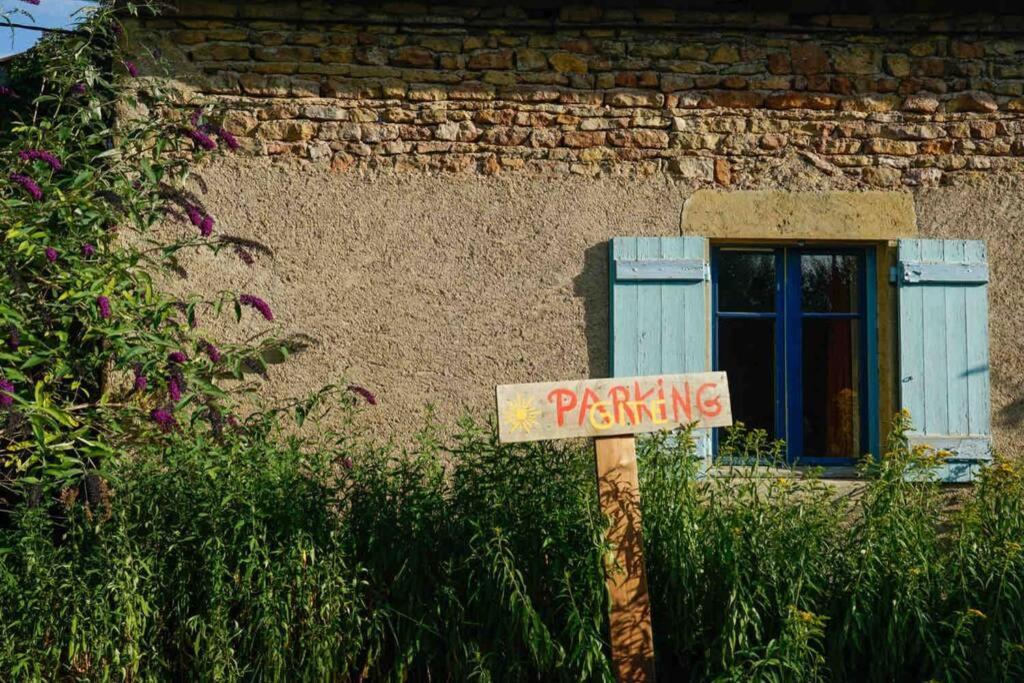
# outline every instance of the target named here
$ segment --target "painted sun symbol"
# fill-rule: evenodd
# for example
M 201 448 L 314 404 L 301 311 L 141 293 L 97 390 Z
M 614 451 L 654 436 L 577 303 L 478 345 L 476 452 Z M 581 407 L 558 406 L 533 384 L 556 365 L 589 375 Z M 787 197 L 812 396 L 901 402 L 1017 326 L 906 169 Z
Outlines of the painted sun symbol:
M 535 407 L 532 399 L 520 395 L 507 403 L 507 424 L 511 432 L 521 431 L 528 434 L 536 425 L 540 414 L 540 410 Z

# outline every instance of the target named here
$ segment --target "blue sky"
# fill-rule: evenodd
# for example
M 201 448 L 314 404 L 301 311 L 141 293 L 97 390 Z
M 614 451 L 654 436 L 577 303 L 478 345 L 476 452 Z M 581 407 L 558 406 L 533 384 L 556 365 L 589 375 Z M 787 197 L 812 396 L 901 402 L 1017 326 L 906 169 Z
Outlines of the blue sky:
M 71 15 L 81 8 L 95 4 L 89 0 L 41 0 L 37 6 L 18 0 L 0 0 L 0 17 L 7 16 L 12 22 L 24 24 L 34 24 L 41 27 L 58 27 L 65 28 L 75 22 Z M 0 23 L 0 57 L 21 52 L 31 47 L 42 34 L 35 31 L 16 29 L 12 30 Z M 21 12 L 27 12 L 29 16 Z

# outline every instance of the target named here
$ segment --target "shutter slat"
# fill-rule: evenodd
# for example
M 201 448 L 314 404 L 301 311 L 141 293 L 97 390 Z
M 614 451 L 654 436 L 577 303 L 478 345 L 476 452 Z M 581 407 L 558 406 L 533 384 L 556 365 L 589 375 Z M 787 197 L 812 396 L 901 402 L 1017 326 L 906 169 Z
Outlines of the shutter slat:
M 698 280 L 624 280 L 613 277 L 611 283 L 612 335 L 612 376 L 621 376 L 708 371 L 709 356 L 707 296 L 707 282 L 702 278 Z M 657 237 L 645 238 L 623 237 L 611 241 L 611 257 L 613 261 L 698 260 L 706 262 L 707 239 L 698 237 Z
M 898 250 L 900 272 L 906 272 L 913 266 L 923 277 L 898 279 L 900 371 L 900 405 L 910 412 L 915 431 L 909 435 L 911 444 L 925 444 L 953 455 L 931 475 L 946 481 L 968 481 L 977 473 L 977 465 L 991 458 L 987 305 L 987 278 L 928 276 L 953 272 L 970 264 L 971 269 L 988 271 L 984 244 L 976 241 L 952 240 L 900 240 Z
M 990 389 L 988 335 L 988 308 L 987 287 L 966 287 L 965 292 L 966 328 L 967 334 L 968 432 L 976 434 L 990 434 Z M 978 241 L 968 241 L 965 246 L 966 257 L 972 261 L 987 262 L 985 243 Z

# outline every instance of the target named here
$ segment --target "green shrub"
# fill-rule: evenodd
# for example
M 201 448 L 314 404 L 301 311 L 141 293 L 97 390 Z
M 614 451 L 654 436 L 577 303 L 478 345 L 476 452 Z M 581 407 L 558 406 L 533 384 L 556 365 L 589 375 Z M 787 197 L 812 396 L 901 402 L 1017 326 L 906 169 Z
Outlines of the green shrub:
M 99 505 L 74 505 L 72 487 L 58 506 L 19 508 L 16 525 L 0 532 L 0 668 L 16 680 L 103 679 L 294 680 L 612 680 L 606 631 L 608 602 L 602 566 L 605 524 L 597 506 L 592 447 L 576 443 L 499 444 L 490 430 L 465 423 L 453 446 L 442 447 L 429 428 L 409 451 L 377 447 L 343 433 L 320 432 L 314 419 L 301 430 L 283 420 L 285 414 L 316 415 L 329 398 L 352 410 L 351 394 L 342 388 L 285 411 L 259 414 L 219 437 L 201 434 L 110 461 L 103 473 L 110 485 Z M 642 509 L 659 675 L 662 680 L 1017 680 L 1024 674 L 1022 582 L 1024 578 L 1024 473 L 1007 461 L 985 470 L 973 494 L 950 510 L 936 485 L 906 480 L 904 471 L 933 462 L 934 455 L 909 449 L 897 434 L 885 459 L 864 467 L 864 491 L 840 497 L 824 482 L 771 463 L 774 446 L 739 429 L 723 445 L 737 453 L 768 452 L 769 462 L 704 472 L 684 434 L 640 440 Z

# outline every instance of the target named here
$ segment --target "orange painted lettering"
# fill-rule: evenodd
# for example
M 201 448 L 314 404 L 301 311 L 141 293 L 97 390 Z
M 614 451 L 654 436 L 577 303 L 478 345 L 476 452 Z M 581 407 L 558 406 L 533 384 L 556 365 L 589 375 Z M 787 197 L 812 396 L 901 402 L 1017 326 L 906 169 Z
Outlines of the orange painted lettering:
M 699 387 L 696 396 L 699 408 L 702 414 L 709 417 L 713 417 L 719 415 L 722 409 L 720 396 L 716 393 L 713 397 L 706 399 L 702 397 L 706 389 L 717 390 L 717 384 L 713 383 L 705 383 Z
M 557 388 L 548 393 L 547 399 L 549 403 L 554 403 L 556 410 L 556 422 L 559 427 L 564 426 L 565 414 L 575 408 L 578 401 L 576 393 L 570 389 L 564 388 Z
M 616 385 L 609 390 L 609 396 L 612 401 L 614 419 L 616 423 L 624 423 L 621 415 L 624 409 L 629 424 L 635 424 L 636 420 L 629 408 L 629 401 L 630 393 L 627 387 L 620 385 Z
M 684 390 L 681 395 L 676 385 L 671 388 L 673 422 L 681 422 L 680 409 L 687 423 L 692 422 L 692 410 L 689 385 L 684 382 Z
M 578 424 L 582 426 L 587 415 L 592 406 L 595 406 L 602 403 L 599 396 L 591 388 L 586 388 L 581 398 L 578 419 Z

